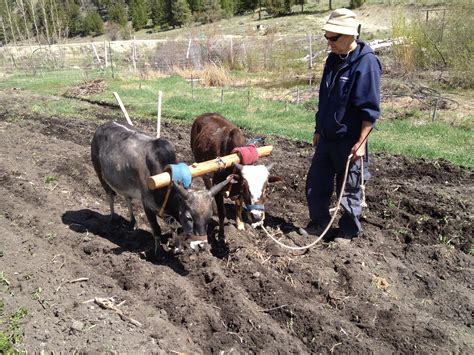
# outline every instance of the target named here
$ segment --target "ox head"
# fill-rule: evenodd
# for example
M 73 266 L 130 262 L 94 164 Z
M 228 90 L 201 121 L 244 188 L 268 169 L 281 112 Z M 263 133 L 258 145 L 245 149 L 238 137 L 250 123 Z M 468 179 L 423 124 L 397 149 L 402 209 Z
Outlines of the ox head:
M 212 203 L 214 196 L 223 190 L 232 180 L 233 176 L 231 175 L 224 181 L 214 186 L 209 190 L 199 190 L 191 189 L 187 190 L 180 184 L 174 184 L 173 186 L 179 201 L 178 206 L 178 215 L 179 221 L 183 229 L 185 239 L 193 250 L 198 250 L 208 242 L 207 237 L 207 227 L 213 213 L 212 207 Z M 183 242 L 184 240 L 179 241 Z
M 281 180 L 281 178 L 270 176 L 270 172 L 274 165 L 274 163 L 267 165 L 243 165 L 236 163 L 234 166 L 241 177 L 241 189 L 240 193 L 244 203 L 244 208 L 250 215 L 254 223 L 263 222 L 265 215 L 264 203 L 266 199 L 266 190 L 269 182 L 275 182 Z

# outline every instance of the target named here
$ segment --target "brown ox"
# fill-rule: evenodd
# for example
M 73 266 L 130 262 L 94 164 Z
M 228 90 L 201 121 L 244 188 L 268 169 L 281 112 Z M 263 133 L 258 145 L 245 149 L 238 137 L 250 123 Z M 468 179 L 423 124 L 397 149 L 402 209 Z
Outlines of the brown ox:
M 209 190 L 212 184 L 216 185 L 223 181 L 234 172 L 238 173 L 237 183 L 230 186 L 229 197 L 236 202 L 236 223 L 239 230 L 245 229 L 242 219 L 242 210 L 243 206 L 251 216 L 253 222 L 263 222 L 265 215 L 264 209 L 265 193 L 268 182 L 278 181 L 280 179 L 269 175 L 273 163 L 268 166 L 262 165 L 248 165 L 234 164 L 235 169 L 230 167 L 214 173 L 211 182 L 209 177 L 204 178 L 205 185 Z M 196 118 L 193 124 L 191 132 L 191 148 L 195 159 L 198 163 L 231 154 L 234 148 L 245 146 L 246 140 L 241 130 L 218 113 L 204 113 Z M 215 198 L 219 220 L 219 236 L 224 237 L 224 221 L 225 217 L 224 192 L 215 194 Z

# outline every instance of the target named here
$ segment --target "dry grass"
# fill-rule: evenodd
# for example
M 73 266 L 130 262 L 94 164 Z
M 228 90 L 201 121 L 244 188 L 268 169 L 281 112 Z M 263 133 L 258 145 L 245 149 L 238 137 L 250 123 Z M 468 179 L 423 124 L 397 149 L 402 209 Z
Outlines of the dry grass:
M 220 87 L 228 85 L 231 81 L 226 71 L 223 67 L 211 64 L 205 66 L 202 70 L 196 70 L 189 68 L 183 68 L 173 67 L 173 73 L 187 79 L 199 79 L 201 85 L 209 87 Z

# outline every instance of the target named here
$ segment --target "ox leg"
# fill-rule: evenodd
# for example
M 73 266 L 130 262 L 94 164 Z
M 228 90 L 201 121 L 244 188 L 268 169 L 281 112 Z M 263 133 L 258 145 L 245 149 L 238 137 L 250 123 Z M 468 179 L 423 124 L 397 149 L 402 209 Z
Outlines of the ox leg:
M 132 200 L 129 196 L 128 198 L 127 196 L 126 201 L 129 213 L 130 225 L 133 230 L 136 230 L 137 225 L 136 220 L 133 213 L 132 204 Z
M 242 212 L 243 200 L 240 198 L 239 198 L 235 201 L 236 209 L 236 221 L 237 229 L 240 230 L 245 230 L 245 225 L 242 219 Z
M 155 246 L 155 256 L 159 248 L 160 250 L 161 248 L 161 229 L 157 221 L 156 214 L 153 210 L 148 208 L 144 206 L 144 210 L 152 230 Z
M 114 220 L 115 213 L 114 212 L 114 194 L 112 191 L 108 191 L 107 193 L 108 203 L 109 201 L 110 215 L 110 222 L 112 223 Z
M 224 198 L 222 193 L 217 193 L 215 196 L 215 200 L 218 214 L 219 222 L 219 236 L 220 238 L 224 238 L 224 221 L 226 217 L 224 202 Z

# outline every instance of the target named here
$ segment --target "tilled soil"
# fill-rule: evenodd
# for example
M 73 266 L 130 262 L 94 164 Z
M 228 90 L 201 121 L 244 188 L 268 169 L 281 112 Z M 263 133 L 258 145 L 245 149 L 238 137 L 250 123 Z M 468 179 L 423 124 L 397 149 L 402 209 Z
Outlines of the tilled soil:
M 215 244 L 211 252 L 153 255 L 153 241 L 140 204 L 135 203 L 140 229 L 133 231 L 127 226 L 127 208 L 121 198 L 115 209 L 123 220 L 109 224 L 108 202 L 91 165 L 89 144 L 95 128 L 107 119 L 121 119 L 117 111 L 95 106 L 97 122 L 84 121 L 79 118 L 34 117 L 25 110 L 18 112 L 18 102 L 29 99 L 19 91 L 3 91 L 0 96 L 0 273 L 0 297 L 4 305 L 0 318 L 0 331 L 4 331 L 10 315 L 21 306 L 27 308 L 27 315 L 20 321 L 22 340 L 16 348 L 29 351 L 152 353 L 164 352 L 213 353 L 369 353 L 474 353 L 473 320 L 473 171 L 442 162 L 387 155 L 372 155 L 371 168 L 373 177 L 367 185 L 367 204 L 364 220 L 365 233 L 348 247 L 322 241 L 308 251 L 290 251 L 275 244 L 262 229 L 237 230 L 231 218 L 226 226 L 226 245 Z M 277 162 L 273 173 L 283 178 L 268 191 L 266 229 L 288 245 L 303 245 L 312 242 L 294 231 L 308 222 L 303 185 L 312 154 L 310 144 L 269 137 L 266 142 L 274 145 L 274 153 L 263 162 Z M 189 145 L 190 125 L 165 122 L 162 128 L 163 136 L 175 145 L 180 160 L 192 163 Z M 101 307 L 93 300 L 97 298 L 112 298 L 116 310 Z M 137 122 L 137 126 L 153 135 L 153 123 Z M 215 218 L 209 232 L 212 240 L 217 228 Z M 232 203 L 228 200 L 228 216 L 235 212 Z

